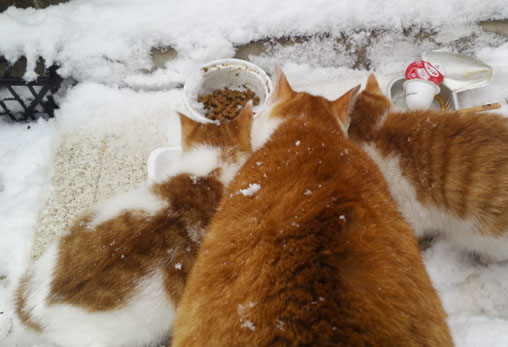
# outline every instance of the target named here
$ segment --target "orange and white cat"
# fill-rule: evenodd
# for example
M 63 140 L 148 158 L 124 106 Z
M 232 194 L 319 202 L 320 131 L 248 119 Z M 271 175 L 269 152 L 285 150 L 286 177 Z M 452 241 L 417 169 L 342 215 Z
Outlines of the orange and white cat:
M 477 254 L 486 261 L 503 261 L 508 259 L 508 119 L 496 114 L 484 113 L 467 113 L 436 111 L 390 112 L 391 103 L 381 91 L 374 75 L 370 75 L 365 89 L 358 97 L 351 114 L 349 133 L 351 139 L 360 144 L 378 165 L 388 183 L 392 195 L 404 216 L 419 237 L 431 232 L 442 232 L 447 238 L 460 247 Z
M 269 116 L 280 120 L 273 134 L 248 160 L 231 183 L 224 196 L 204 238 L 177 312 L 173 333 L 173 347 L 214 346 L 452 346 L 443 308 L 424 268 L 413 231 L 399 213 L 380 172 L 364 152 L 345 137 L 339 123 L 346 129 L 347 112 L 357 88 L 332 102 L 320 97 L 292 90 L 282 75 L 275 90 Z
M 223 193 L 224 188 L 251 152 L 250 137 L 252 110 L 247 106 L 236 119 L 219 125 L 197 123 L 180 114 L 184 154 L 180 161 L 170 168 L 165 179 L 119 195 L 95 207 L 74 222 L 67 233 L 54 242 L 47 252 L 28 269 L 17 290 L 17 315 L 23 324 L 51 342 L 64 347 L 82 347 L 146 346 L 166 339 L 172 325 L 176 307 L 182 295 L 186 279 L 193 265 L 202 237 Z

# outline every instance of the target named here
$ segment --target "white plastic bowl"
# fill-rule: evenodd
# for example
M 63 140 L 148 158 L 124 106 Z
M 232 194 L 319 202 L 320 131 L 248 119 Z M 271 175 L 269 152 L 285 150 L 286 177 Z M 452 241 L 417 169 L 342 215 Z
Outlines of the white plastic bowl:
M 433 101 L 435 96 L 440 92 L 440 87 L 434 83 L 429 81 L 417 79 L 413 79 L 405 81 L 403 85 L 406 93 L 406 103 L 409 109 L 414 110 L 427 110 L 431 105 Z
M 242 90 L 251 89 L 260 99 L 259 104 L 253 107 L 254 117 L 265 105 L 267 100 L 273 89 L 271 81 L 266 72 L 256 65 L 244 60 L 236 59 L 223 59 L 210 62 L 201 66 L 200 70 L 190 76 L 184 86 L 184 103 L 187 110 L 186 116 L 194 120 L 203 123 L 211 123 L 215 122 L 205 117 L 205 109 L 197 100 L 199 96 L 209 94 L 215 90 L 227 87 L 233 90 Z
M 172 167 L 178 163 L 181 159 L 182 151 L 180 147 L 161 147 L 152 151 L 149 156 L 147 162 L 147 174 L 149 183 L 154 183 L 159 182 L 167 177 Z

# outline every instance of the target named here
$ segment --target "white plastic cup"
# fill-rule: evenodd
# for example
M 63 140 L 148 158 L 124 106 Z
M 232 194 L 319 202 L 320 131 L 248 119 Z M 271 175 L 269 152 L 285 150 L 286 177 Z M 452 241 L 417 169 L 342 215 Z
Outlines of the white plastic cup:
M 412 79 L 404 82 L 403 86 L 405 90 L 407 107 L 412 110 L 425 110 L 429 109 L 432 103 L 434 98 L 440 91 L 440 87 L 434 83 L 429 81 L 418 79 Z
M 251 89 L 260 99 L 259 104 L 253 107 L 254 117 L 263 108 L 267 100 L 273 89 L 271 81 L 265 71 L 256 65 L 244 60 L 238 59 L 222 59 L 207 63 L 201 66 L 200 69 L 189 77 L 184 86 L 184 103 L 187 109 L 186 116 L 196 121 L 203 123 L 211 123 L 215 122 L 207 118 L 206 119 L 204 107 L 197 101 L 198 96 L 211 93 L 215 90 L 227 87 L 232 90 L 243 90 L 247 88 Z

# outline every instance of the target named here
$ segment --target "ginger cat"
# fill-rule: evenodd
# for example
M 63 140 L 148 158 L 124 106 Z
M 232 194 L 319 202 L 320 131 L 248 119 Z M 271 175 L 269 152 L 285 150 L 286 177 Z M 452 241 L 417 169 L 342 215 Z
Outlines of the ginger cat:
M 169 170 L 167 179 L 120 195 L 99 205 L 82 216 L 71 226 L 67 234 L 56 240 L 46 253 L 29 268 L 19 286 L 17 294 L 17 314 L 22 323 L 57 345 L 66 347 L 97 346 L 106 347 L 145 346 L 166 339 L 170 331 L 177 306 L 181 298 L 186 279 L 193 265 L 202 237 L 223 193 L 224 188 L 251 152 L 250 137 L 252 110 L 247 106 L 237 118 L 221 125 L 197 123 L 180 114 L 184 154 L 180 162 Z
M 274 93 L 270 115 L 282 120 L 267 142 L 250 157 L 229 186 L 209 227 L 192 270 L 178 310 L 173 332 L 173 347 L 208 346 L 452 346 L 443 308 L 424 268 L 413 231 L 399 213 L 379 170 L 363 151 L 344 137 L 339 121 L 345 129 L 348 118 L 347 111 L 357 89 L 332 102 L 320 97 L 294 92 L 282 74 Z
M 484 113 L 466 113 L 439 111 L 390 112 L 391 103 L 381 91 L 374 75 L 370 75 L 365 89 L 359 96 L 351 114 L 350 137 L 362 146 L 378 165 L 387 180 L 392 196 L 396 200 L 403 215 L 412 226 L 418 236 L 423 236 L 427 233 L 439 231 L 458 246 L 479 255 L 484 261 L 502 261 L 508 258 L 508 119 L 496 114 Z

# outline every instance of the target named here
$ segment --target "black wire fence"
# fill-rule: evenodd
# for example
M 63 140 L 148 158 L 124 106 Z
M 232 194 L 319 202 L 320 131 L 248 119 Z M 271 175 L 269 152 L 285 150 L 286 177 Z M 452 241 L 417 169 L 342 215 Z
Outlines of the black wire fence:
M 29 122 L 41 118 L 48 119 L 54 117 L 54 111 L 59 108 L 53 97 L 60 87 L 63 80 L 57 73 L 58 65 L 53 65 L 46 68 L 43 61 L 39 61 L 35 70 L 37 77 L 34 81 L 27 81 L 22 78 L 26 70 L 26 59 L 22 58 L 13 64 L 9 64 L 6 60 L 0 58 L 0 117 L 12 122 Z

